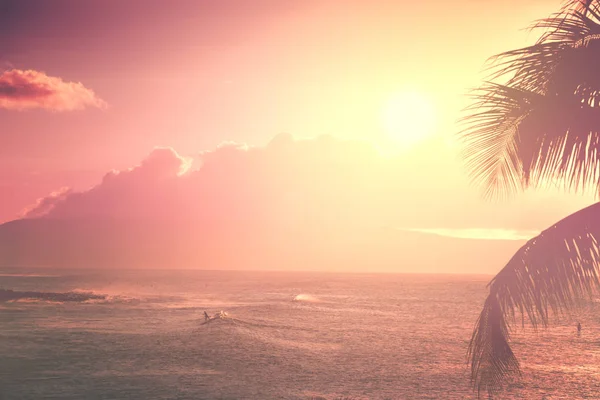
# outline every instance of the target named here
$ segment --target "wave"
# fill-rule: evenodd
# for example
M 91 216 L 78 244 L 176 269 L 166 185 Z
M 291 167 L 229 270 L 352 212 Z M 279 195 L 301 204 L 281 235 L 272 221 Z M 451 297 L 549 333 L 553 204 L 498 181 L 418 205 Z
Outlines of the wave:
M 224 311 L 224 314 L 218 317 L 214 316 L 207 320 L 202 321 L 201 325 L 205 325 L 215 323 L 230 324 L 230 325 L 250 327 L 257 328 L 280 328 L 283 326 L 273 325 L 269 325 L 262 323 L 258 322 L 251 322 L 240 319 L 232 316 L 228 313 Z
M 69 292 L 70 293 L 86 295 L 92 296 L 84 301 L 88 303 L 117 303 L 136 304 L 141 302 L 140 298 L 128 295 L 104 292 L 101 292 L 93 290 L 79 289 L 75 289 Z
M 12 277 L 33 278 L 54 278 L 61 277 L 60 275 L 46 274 L 37 274 L 33 273 L 29 274 L 25 273 L 0 273 L 0 277 Z
M 39 300 L 51 302 L 84 302 L 92 300 L 106 300 L 108 296 L 86 292 L 50 292 L 28 291 L 17 291 L 6 289 L 0 289 L 0 302 L 16 301 Z
M 101 288 L 75 288 L 63 292 L 21 291 L 5 289 L 0 289 L 0 303 L 7 302 L 32 303 L 48 302 L 57 303 L 70 302 L 75 303 L 98 304 L 121 304 L 131 306 L 140 306 L 152 308 L 197 309 L 199 306 L 206 307 L 209 302 L 183 295 L 175 295 L 138 291 L 132 288 L 126 287 L 120 288 L 105 287 Z M 220 305 L 218 306 L 231 305 L 228 303 L 216 302 L 210 306 Z
M 364 400 L 364 399 L 368 400 L 368 397 L 366 397 L 346 396 L 340 393 L 332 393 L 328 394 L 311 391 L 305 391 L 300 393 L 300 396 L 307 399 L 314 400 L 345 400 L 343 399 L 352 400 Z
M 290 337 L 288 330 L 299 331 L 313 331 L 302 327 L 282 326 L 263 324 L 254 324 L 234 318 L 227 318 L 220 321 L 232 325 L 238 333 L 250 338 L 272 345 L 289 349 L 294 349 L 319 353 L 326 351 L 336 351 L 341 349 L 341 344 L 329 341 L 304 339 L 294 336 Z
M 309 294 L 299 294 L 294 297 L 293 301 L 300 302 L 317 303 L 322 301 L 318 298 Z
M 241 326 L 245 326 L 250 328 L 265 329 L 272 329 L 280 331 L 290 330 L 295 331 L 300 331 L 313 332 L 317 329 L 311 328 L 307 328 L 293 325 L 273 324 L 267 323 L 263 321 L 253 322 L 243 320 L 235 318 L 228 318 L 235 324 Z
M 70 291 L 76 293 L 91 293 L 95 295 L 103 296 L 103 298 L 88 302 L 101 303 L 120 303 L 132 305 L 140 305 L 145 307 L 163 309 L 162 308 L 187 310 L 206 309 L 222 309 L 231 307 L 238 304 L 199 295 L 196 293 L 167 293 L 160 291 L 154 291 L 127 285 L 111 285 L 109 286 L 76 288 Z

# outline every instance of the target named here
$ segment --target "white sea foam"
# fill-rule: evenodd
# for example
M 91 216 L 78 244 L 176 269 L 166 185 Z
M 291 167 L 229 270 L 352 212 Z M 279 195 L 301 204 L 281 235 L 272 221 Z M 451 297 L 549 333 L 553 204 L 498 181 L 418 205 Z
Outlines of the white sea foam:
M 299 294 L 294 297 L 293 301 L 302 302 L 316 303 L 321 302 L 321 300 L 315 296 L 308 294 Z

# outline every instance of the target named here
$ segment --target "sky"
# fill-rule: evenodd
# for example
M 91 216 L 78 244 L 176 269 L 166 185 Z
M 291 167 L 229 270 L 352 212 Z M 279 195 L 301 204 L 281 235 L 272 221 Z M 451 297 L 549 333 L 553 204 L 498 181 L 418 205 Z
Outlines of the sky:
M 483 189 L 470 185 L 455 139 L 461 110 L 470 103 L 466 94 L 482 81 L 485 59 L 497 53 L 532 43 L 537 36 L 524 30 L 532 21 L 558 10 L 561 1 L 434 1 L 420 2 L 337 0 L 279 0 L 84 1 L 3 0 L 0 9 L 0 223 L 24 217 L 93 215 L 180 218 L 245 218 L 259 215 L 266 219 L 330 218 L 362 224 L 490 240 L 521 240 L 594 201 L 593 194 L 568 194 L 555 189 L 528 191 L 501 202 L 482 199 Z M 167 188 L 156 182 L 165 175 L 178 182 Z

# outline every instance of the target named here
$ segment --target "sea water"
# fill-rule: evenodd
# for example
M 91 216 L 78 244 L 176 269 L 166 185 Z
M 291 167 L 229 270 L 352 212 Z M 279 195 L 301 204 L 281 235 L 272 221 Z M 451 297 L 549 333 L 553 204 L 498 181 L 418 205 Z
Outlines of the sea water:
M 0 271 L 0 288 L 19 291 L 81 294 L 66 302 L 63 297 L 22 298 L 0 301 L 0 400 L 51 399 L 475 399 L 470 387 L 466 351 L 473 327 L 485 297 L 488 276 L 448 275 L 342 274 L 298 272 L 166 271 L 12 270 Z M 523 379 L 510 385 L 498 398 L 555 399 L 600 398 L 600 310 L 593 305 L 584 312 L 559 320 L 547 330 L 517 329 L 513 334 L 515 352 L 523 365 Z M 226 310 L 227 318 L 204 322 L 204 310 L 210 315 Z M 584 329 L 578 336 L 574 320 L 580 320 Z

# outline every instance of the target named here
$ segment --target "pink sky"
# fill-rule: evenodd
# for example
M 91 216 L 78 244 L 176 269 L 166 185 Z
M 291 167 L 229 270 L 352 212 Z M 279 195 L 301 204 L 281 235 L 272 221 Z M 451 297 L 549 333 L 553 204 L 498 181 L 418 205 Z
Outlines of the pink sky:
M 451 2 L 335 1 L 151 1 L 19 1 L 6 1 L 0 19 L 0 222 L 47 212 L 63 217 L 92 211 L 113 217 L 134 213 L 180 218 L 190 214 L 225 217 L 232 208 L 243 218 L 260 215 L 264 220 L 298 218 L 305 213 L 400 228 L 434 230 L 441 234 L 505 238 L 499 231 L 529 234 L 594 201 L 593 196 L 568 195 L 555 190 L 524 193 L 503 203 L 483 201 L 479 188 L 470 186 L 453 141 L 460 110 L 468 103 L 464 94 L 479 83 L 485 58 L 501 51 L 523 46 L 535 39 L 521 28 L 559 8 L 560 1 Z M 389 153 L 392 142 L 379 120 L 388 98 L 407 89 L 422 94 L 435 105 L 435 134 L 406 150 Z M 182 159 L 194 160 L 187 174 L 176 176 Z M 145 195 L 153 201 L 144 209 L 137 200 Z M 270 141 L 283 131 L 293 136 L 279 136 L 286 144 Z M 133 167 L 143 166 L 118 174 L 108 172 Z M 164 175 L 173 180 L 163 188 Z

